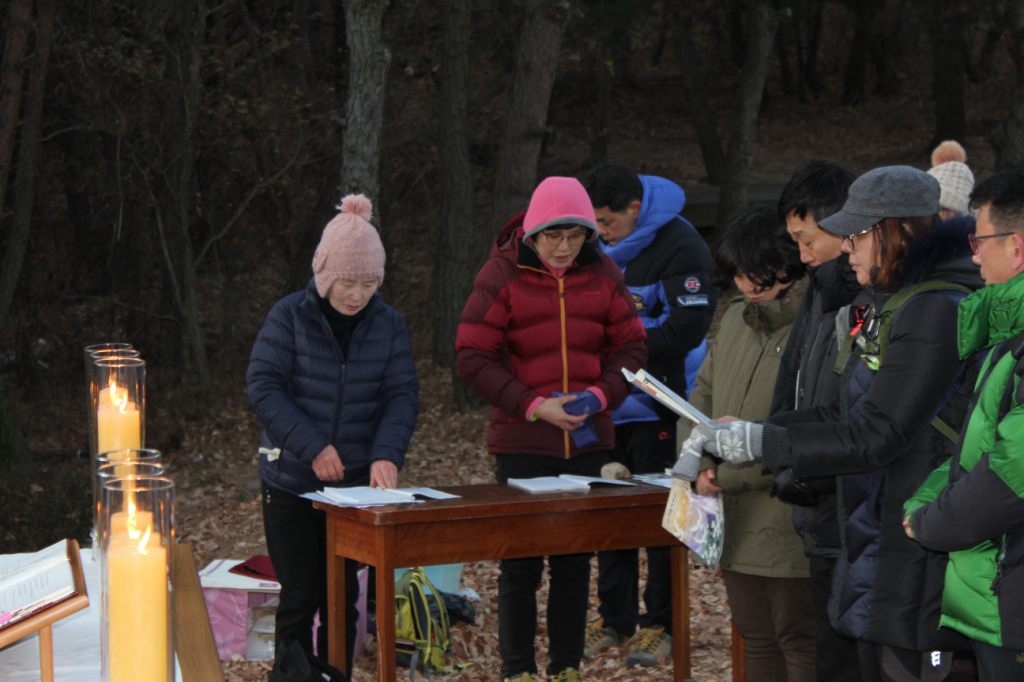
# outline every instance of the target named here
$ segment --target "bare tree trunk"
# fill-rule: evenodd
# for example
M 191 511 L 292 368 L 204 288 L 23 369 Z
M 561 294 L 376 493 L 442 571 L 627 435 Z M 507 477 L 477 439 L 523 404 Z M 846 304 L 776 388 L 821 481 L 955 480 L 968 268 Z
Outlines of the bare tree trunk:
M 858 105 L 863 102 L 866 90 L 866 72 L 871 43 L 871 34 L 876 14 L 876 9 L 873 1 L 864 1 L 854 0 L 853 9 L 856 21 L 855 32 L 845 73 L 843 100 L 843 105 Z
M 1024 0 L 1015 0 L 1007 10 L 1004 22 L 1009 36 L 1009 50 L 1015 69 L 1014 85 L 1007 117 L 990 135 L 990 141 L 996 153 L 996 170 L 1002 170 L 1024 166 Z
M 502 138 L 496 169 L 496 176 L 489 223 L 489 235 L 496 235 L 505 222 L 527 208 L 536 182 L 537 168 L 546 127 L 550 95 L 554 84 L 563 31 L 570 17 L 570 4 L 565 0 L 529 0 L 520 33 L 514 80 L 505 114 Z M 487 238 L 480 255 L 485 255 L 491 243 Z
M 824 0 L 814 0 L 813 16 L 810 19 L 806 55 L 803 72 L 807 85 L 814 97 L 818 97 L 822 89 L 817 73 L 818 56 L 824 20 Z
M 381 138 L 386 78 L 391 55 L 384 43 L 382 21 L 389 0 L 344 0 L 347 41 L 350 57 L 349 82 L 340 189 L 342 194 L 363 193 L 375 203 L 374 222 L 380 225 L 379 178 Z
M 2 66 L 0 64 L 0 217 L 3 213 L 5 195 L 13 159 L 14 140 L 17 132 L 23 86 L 23 60 L 26 54 L 32 15 L 32 0 L 12 0 L 9 12 L 9 25 Z
M 473 0 L 443 0 L 442 104 L 440 126 L 440 169 L 442 193 L 442 222 L 436 250 L 434 272 L 434 361 L 437 365 L 451 369 L 454 392 L 459 411 L 465 412 L 480 405 L 479 401 L 459 377 L 455 364 L 455 338 L 462 310 L 472 285 L 475 263 L 472 252 L 473 216 L 473 177 L 469 154 L 468 125 L 468 104 Z
M 946 140 L 963 141 L 966 129 L 965 100 L 967 57 L 967 47 L 964 32 L 965 19 L 958 0 L 944 0 L 935 3 L 933 11 L 934 24 L 931 32 L 933 41 L 933 83 L 935 103 L 935 130 L 929 149 Z
M 725 175 L 725 153 L 714 112 L 709 103 L 697 56 L 692 34 L 692 18 L 688 15 L 675 17 L 676 46 L 682 70 L 683 88 L 686 95 L 691 119 L 694 125 L 705 166 L 708 182 L 712 184 L 721 184 Z
M 158 228 L 176 303 L 183 319 L 184 340 L 195 362 L 197 375 L 208 407 L 213 407 L 217 402 L 199 318 L 195 274 L 195 262 L 190 231 L 195 175 L 196 149 L 195 128 L 200 102 L 200 58 L 206 14 L 205 0 L 191 0 L 174 7 L 166 20 L 165 41 L 169 85 L 164 134 L 166 149 L 173 150 L 161 172 L 166 179 L 167 193 L 163 201 L 154 203 L 154 209 L 161 212 L 157 217 Z
M 597 76 L 598 100 L 593 122 L 594 136 L 591 141 L 589 162 L 592 167 L 601 163 L 608 158 L 608 144 L 610 136 L 610 116 L 611 102 L 614 85 L 614 78 L 615 62 L 612 58 L 610 50 L 602 45 L 599 49 L 599 56 L 596 66 Z
M 0 329 L 3 329 L 20 275 L 30 231 L 35 191 L 35 182 L 39 169 L 39 141 L 45 91 L 46 70 L 52 42 L 55 7 L 55 0 L 39 0 L 34 58 L 32 62 L 21 134 L 17 176 L 14 193 L 14 214 L 0 277 Z
M 757 117 L 770 65 L 770 56 L 778 24 L 778 18 L 769 1 L 759 0 L 749 14 L 748 23 L 746 59 L 736 87 L 730 119 L 729 147 L 726 159 L 726 178 L 721 187 L 716 228 L 720 230 L 734 214 L 748 207 L 747 186 L 752 158 Z
M 979 83 L 991 76 L 996 50 L 1002 39 L 1004 27 L 998 23 L 988 28 L 980 53 L 978 65 L 968 63 L 968 75 L 972 83 Z
M 793 21 L 788 17 L 785 23 L 780 22 L 777 38 L 775 42 L 776 49 L 779 59 L 780 71 L 784 94 L 789 95 L 800 94 L 802 87 L 797 83 L 800 81 L 799 74 L 794 78 L 790 57 L 790 42 L 796 43 L 794 38 Z
M 309 0 L 295 0 L 293 4 L 292 20 L 297 29 L 296 38 L 292 46 L 292 58 L 295 70 L 297 83 L 304 95 L 309 93 L 310 80 L 312 76 L 312 62 L 310 58 L 310 37 Z

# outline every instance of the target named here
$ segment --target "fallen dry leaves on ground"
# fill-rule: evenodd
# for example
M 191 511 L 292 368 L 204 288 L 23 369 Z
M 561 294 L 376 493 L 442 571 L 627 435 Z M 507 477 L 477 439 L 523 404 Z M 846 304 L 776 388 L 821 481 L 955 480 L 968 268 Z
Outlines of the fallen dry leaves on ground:
M 216 558 L 242 558 L 265 552 L 255 459 L 259 429 L 240 392 L 238 400 L 226 400 L 176 458 L 174 474 L 180 491 L 177 512 L 178 525 L 182 539 L 193 545 L 199 567 Z M 485 439 L 488 416 L 486 409 L 465 416 L 453 410 L 448 372 L 423 363 L 420 367 L 422 409 L 401 481 L 406 487 L 493 483 L 493 458 L 486 452 Z M 457 624 L 452 627 L 450 663 L 472 663 L 447 679 L 453 682 L 500 682 L 500 658 L 497 639 L 497 562 L 479 562 L 464 565 L 462 585 L 478 592 L 476 625 Z M 731 641 L 729 611 L 722 580 L 703 567 L 690 565 L 692 678 L 701 682 L 724 682 L 731 679 Z M 672 664 L 650 668 L 625 667 L 626 647 L 613 648 L 583 664 L 584 678 L 595 682 L 672 680 Z M 227 682 L 261 682 L 269 677 L 270 662 L 222 662 Z M 536 645 L 538 666 L 542 671 L 546 664 L 547 637 L 545 627 L 547 584 L 546 577 L 538 592 L 539 621 Z M 373 639 L 355 663 L 353 678 L 356 682 L 376 681 L 377 665 Z M 592 561 L 591 618 L 597 618 L 596 560 Z M 646 563 L 641 561 L 641 581 L 646 579 Z M 408 677 L 407 669 L 398 669 L 401 678 Z

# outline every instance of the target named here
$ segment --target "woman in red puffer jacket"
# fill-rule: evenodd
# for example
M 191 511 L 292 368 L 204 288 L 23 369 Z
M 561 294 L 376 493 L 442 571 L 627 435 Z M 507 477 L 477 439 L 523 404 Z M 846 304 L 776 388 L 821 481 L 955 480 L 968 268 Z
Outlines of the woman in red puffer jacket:
M 493 407 L 488 435 L 488 450 L 496 456 L 497 481 L 569 473 L 598 476 L 614 444 L 614 430 L 610 413 L 630 392 L 621 370 L 639 371 L 647 362 L 646 335 L 618 266 L 596 248 L 597 226 L 589 195 L 574 178 L 550 177 L 537 186 L 527 212 L 516 217 L 501 231 L 466 303 L 457 335 L 458 369 L 463 381 Z M 548 609 L 551 662 L 547 669 L 548 680 L 576 681 L 584 644 L 591 553 L 549 557 L 551 584 Z M 535 680 L 536 591 L 544 566 L 543 556 L 502 561 L 499 582 L 499 642 L 503 658 L 502 678 Z

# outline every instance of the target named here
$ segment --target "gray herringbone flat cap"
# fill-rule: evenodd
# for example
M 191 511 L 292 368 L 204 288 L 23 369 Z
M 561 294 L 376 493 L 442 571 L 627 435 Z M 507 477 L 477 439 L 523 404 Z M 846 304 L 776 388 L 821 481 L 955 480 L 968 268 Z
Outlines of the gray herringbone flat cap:
M 889 166 L 872 170 L 857 178 L 849 188 L 848 197 L 841 211 L 818 223 L 821 228 L 835 235 L 844 236 L 860 233 L 888 217 L 915 217 L 935 215 L 939 212 L 941 189 L 937 180 L 926 172 L 909 166 Z

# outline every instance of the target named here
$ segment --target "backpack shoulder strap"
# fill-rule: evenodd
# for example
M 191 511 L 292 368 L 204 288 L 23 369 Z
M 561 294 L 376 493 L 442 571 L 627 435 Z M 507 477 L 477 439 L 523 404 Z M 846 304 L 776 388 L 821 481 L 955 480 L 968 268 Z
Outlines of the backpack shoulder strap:
M 936 291 L 954 291 L 962 293 L 966 296 L 972 293 L 971 289 L 961 284 L 940 280 L 934 280 L 921 283 L 912 287 L 906 288 L 891 297 L 883 308 L 881 315 L 881 323 L 877 339 L 880 348 L 878 355 L 880 363 L 888 349 L 892 327 L 902 307 L 913 298 L 921 294 Z
M 871 366 L 875 369 L 879 366 L 888 349 L 892 325 L 904 305 L 917 295 L 931 291 L 950 290 L 962 293 L 966 296 L 973 292 L 967 287 L 957 283 L 939 280 L 922 283 L 902 290 L 891 297 L 879 312 L 872 309 L 861 325 L 843 339 L 834 368 L 836 374 L 841 375 L 856 344 L 872 358 Z

